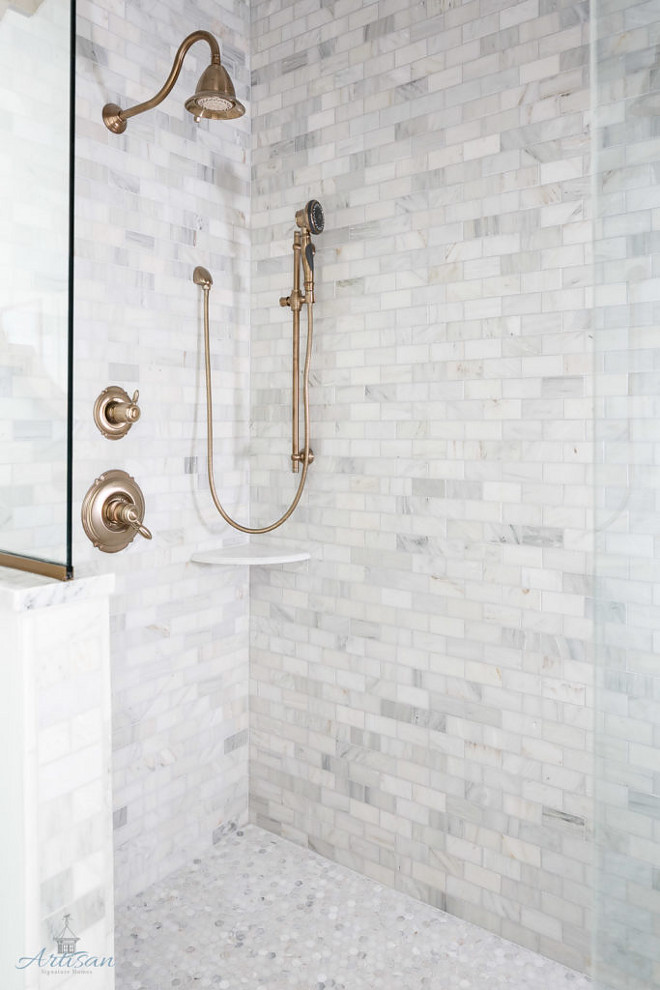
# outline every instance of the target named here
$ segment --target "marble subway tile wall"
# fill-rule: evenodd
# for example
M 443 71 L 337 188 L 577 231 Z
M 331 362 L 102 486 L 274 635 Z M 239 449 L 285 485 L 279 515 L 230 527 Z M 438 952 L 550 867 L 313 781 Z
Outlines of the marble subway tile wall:
M 595 976 L 613 990 L 640 990 L 660 986 L 660 955 L 657 932 L 660 903 L 660 803 L 658 631 L 658 455 L 660 408 L 657 347 L 660 293 L 657 278 L 660 244 L 658 201 L 658 9 L 634 2 L 621 7 L 606 1 L 599 5 L 594 31 L 596 43 L 595 172 L 596 345 L 597 531 L 595 571 L 598 580 L 597 641 L 597 835 L 596 906 Z
M 386 883 L 577 968 L 587 965 L 591 813 L 590 514 L 590 285 L 588 24 L 586 3 L 557 0 L 425 0 L 255 0 L 252 4 L 252 279 L 253 519 L 266 522 L 288 502 L 289 314 L 273 319 L 272 298 L 290 291 L 290 250 L 294 211 L 313 196 L 326 207 L 326 229 L 317 242 L 317 295 L 312 396 L 314 462 L 302 504 L 280 538 L 312 550 L 309 565 L 254 572 L 251 588 L 251 811 L 254 822 Z
M 79 4 L 76 270 L 74 560 L 78 576 L 115 571 L 117 580 L 112 606 L 113 777 L 117 900 L 139 891 L 212 842 L 213 834 L 247 815 L 248 597 L 245 570 L 206 569 L 189 561 L 195 551 L 220 547 L 231 537 L 213 509 L 205 479 L 205 437 L 200 290 L 190 280 L 195 265 L 207 266 L 216 281 L 212 298 L 217 472 L 228 503 L 239 513 L 247 507 L 248 378 L 250 161 L 249 120 L 196 124 L 184 107 L 209 59 L 208 45 L 199 42 L 191 49 L 173 93 L 157 109 L 131 120 L 124 136 L 112 135 L 101 122 L 101 109 L 107 101 L 129 107 L 154 95 L 167 78 L 177 46 L 192 30 L 205 29 L 215 34 L 241 100 L 249 100 L 248 9 L 244 0 L 204 0 L 191 4 L 82 0 Z M 78 521 L 78 508 L 89 485 L 107 468 L 126 469 L 143 488 L 151 543 L 139 537 L 122 553 L 107 556 L 92 547 Z M 95 397 L 111 383 L 140 391 L 141 418 L 125 439 L 105 440 L 91 420 Z

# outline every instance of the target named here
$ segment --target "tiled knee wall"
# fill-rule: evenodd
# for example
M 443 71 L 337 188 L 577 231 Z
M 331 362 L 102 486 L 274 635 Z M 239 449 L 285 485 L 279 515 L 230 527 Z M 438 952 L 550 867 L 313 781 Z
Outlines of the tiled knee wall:
M 253 13 L 253 309 L 252 314 L 253 518 L 265 523 L 289 501 L 294 483 L 288 471 L 289 315 L 273 318 L 272 301 L 290 289 L 290 247 L 294 211 L 314 196 L 326 207 L 327 229 L 317 240 L 317 295 L 312 397 L 314 463 L 306 493 L 283 538 L 312 548 L 310 565 L 252 575 L 251 801 L 254 820 L 327 856 L 578 968 L 588 957 L 591 677 L 588 608 L 590 401 L 587 4 L 554 0 L 455 2 L 448 0 L 305 0 L 254 0 Z

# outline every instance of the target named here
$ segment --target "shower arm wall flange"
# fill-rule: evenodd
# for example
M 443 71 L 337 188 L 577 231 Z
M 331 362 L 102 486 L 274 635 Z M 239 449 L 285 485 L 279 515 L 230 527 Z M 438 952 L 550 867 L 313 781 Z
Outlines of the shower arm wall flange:
M 158 105 L 169 95 L 179 76 L 185 56 L 192 45 L 198 41 L 203 40 L 207 42 L 211 49 L 211 63 L 219 65 L 221 61 L 219 45 L 215 37 L 207 31 L 197 30 L 186 37 L 179 47 L 174 59 L 168 78 L 156 95 L 149 100 L 127 109 L 121 109 L 117 104 L 111 103 L 106 104 L 103 109 L 103 120 L 107 128 L 114 133 L 119 134 L 123 133 L 126 129 L 128 119 L 134 116 L 151 109 Z

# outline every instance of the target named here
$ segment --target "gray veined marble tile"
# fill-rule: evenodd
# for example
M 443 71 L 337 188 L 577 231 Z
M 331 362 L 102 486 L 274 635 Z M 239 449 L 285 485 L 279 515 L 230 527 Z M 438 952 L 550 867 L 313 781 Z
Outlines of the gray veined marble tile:
M 401 877 L 402 892 L 391 889 L 250 825 L 244 829 L 226 828 L 211 851 L 122 906 L 117 913 L 116 956 L 116 990 L 149 990 L 196 985 L 231 990 L 273 990 L 286 987 L 295 990 L 455 990 L 532 990 L 589 990 L 591 983 L 579 974 L 413 898 L 421 896 L 444 905 L 444 893 L 430 889 L 422 871 L 417 879 Z M 457 861 L 441 855 L 428 870 L 428 877 L 456 867 Z M 326 843 L 316 839 L 313 847 L 323 852 Z

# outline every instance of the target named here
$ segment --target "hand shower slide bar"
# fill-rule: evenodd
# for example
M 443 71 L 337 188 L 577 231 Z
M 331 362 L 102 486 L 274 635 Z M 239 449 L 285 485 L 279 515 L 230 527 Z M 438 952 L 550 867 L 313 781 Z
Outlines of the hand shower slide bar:
M 314 247 L 310 235 L 321 233 L 324 228 L 323 209 L 318 201 L 310 201 L 305 208 L 296 213 L 296 222 L 300 229 L 295 232 L 293 248 L 294 255 L 293 288 L 290 296 L 280 298 L 280 306 L 290 306 L 292 311 L 293 329 L 292 433 L 292 471 L 297 473 L 302 463 L 302 472 L 296 493 L 288 509 L 272 524 L 262 527 L 248 527 L 237 522 L 226 512 L 218 497 L 214 479 L 212 385 L 209 320 L 209 298 L 213 280 L 209 272 L 200 266 L 193 271 L 193 282 L 202 288 L 204 295 L 204 334 L 207 428 L 207 464 L 210 489 L 214 505 L 224 520 L 237 530 L 250 534 L 263 534 L 278 528 L 289 518 L 299 503 L 305 486 L 308 469 L 314 458 L 310 445 L 309 378 L 313 332 L 314 276 Z M 303 449 L 299 447 L 300 329 L 300 311 L 306 306 L 307 326 L 307 338 L 302 377 L 303 381 L 303 412 L 304 438 Z M 303 273 L 304 295 L 300 288 L 301 268 Z

